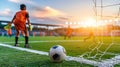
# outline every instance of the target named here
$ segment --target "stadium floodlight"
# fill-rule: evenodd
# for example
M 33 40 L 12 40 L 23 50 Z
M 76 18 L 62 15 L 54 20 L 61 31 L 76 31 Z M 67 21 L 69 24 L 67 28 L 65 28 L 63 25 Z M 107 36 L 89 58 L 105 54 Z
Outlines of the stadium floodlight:
M 110 19 L 109 22 L 110 22 L 114 21 Z
M 98 21 L 101 23 L 103 23 L 103 20 Z
M 80 25 L 80 22 L 78 22 L 78 25 Z
M 120 20 L 116 19 L 113 21 L 117 22 Z
M 69 22 L 64 23 L 67 25 L 68 25 Z
M 70 22 L 70 25 L 72 25 L 72 22 Z
M 76 22 L 73 23 L 76 24 Z
M 108 23 L 108 20 L 104 20 L 105 23 Z

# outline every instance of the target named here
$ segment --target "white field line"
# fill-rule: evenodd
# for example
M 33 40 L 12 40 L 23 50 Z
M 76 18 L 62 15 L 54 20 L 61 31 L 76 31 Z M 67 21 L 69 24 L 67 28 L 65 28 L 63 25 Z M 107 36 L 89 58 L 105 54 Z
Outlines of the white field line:
M 65 60 L 68 61 L 74 61 L 82 63 L 89 64 L 94 66 L 98 66 L 99 64 L 99 62 L 91 60 L 83 59 L 85 58 L 75 57 L 67 56 Z M 42 55 L 47 55 L 48 57 L 48 52 L 40 51 L 29 49 L 19 47 L 15 47 L 10 45 L 0 43 L 0 46 L 2 46 L 15 49 L 28 52 L 34 53 Z
M 33 43 L 46 42 L 80 42 L 84 40 L 54 40 L 52 41 L 29 41 L 29 43 Z M 1 42 L 4 43 L 15 43 L 13 42 Z M 24 41 L 19 41 L 19 43 L 24 43 Z
M 88 60 L 83 58 L 77 57 L 67 56 L 65 60 L 68 61 L 75 61 L 81 63 L 87 64 L 95 66 L 97 66 L 101 63 L 99 62 L 91 60 Z
M 2 46 L 15 49 L 28 52 L 35 53 L 43 55 L 48 55 L 48 53 L 46 52 L 34 50 L 25 48 L 18 47 L 10 46 L 12 45 L 2 44 L 0 42 L 0 46 Z
M 120 64 L 120 55 L 116 56 L 110 59 L 104 60 L 97 66 L 101 67 L 114 67 L 115 64 Z

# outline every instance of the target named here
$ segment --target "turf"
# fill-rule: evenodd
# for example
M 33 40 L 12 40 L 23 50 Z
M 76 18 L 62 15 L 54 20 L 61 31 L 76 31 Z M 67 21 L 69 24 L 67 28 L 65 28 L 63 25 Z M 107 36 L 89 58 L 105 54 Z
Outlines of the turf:
M 32 53 L 21 51 L 5 47 L 1 47 L 0 45 L 0 67 L 92 67 L 92 66 L 84 64 L 82 64 L 72 61 L 64 61 L 61 63 L 52 63 L 49 58 L 48 56 L 40 55 Z
M 120 64 L 116 64 L 116 65 L 113 66 L 115 67 L 120 67 Z
M 55 45 L 61 45 L 66 49 L 67 53 L 67 55 L 74 56 L 79 56 L 87 52 L 89 52 L 96 46 L 101 44 L 96 43 L 93 42 L 92 38 L 87 40 L 86 42 L 83 42 L 83 38 L 86 38 L 84 37 L 73 37 L 70 39 L 66 39 L 66 40 L 62 42 L 63 41 L 61 41 L 60 42 L 55 40 L 59 40 L 64 40 L 64 37 L 54 37 L 50 36 L 44 37 L 45 36 L 41 37 L 30 37 L 30 42 L 33 41 L 54 41 L 52 42 L 37 42 L 31 43 L 29 44 L 33 47 L 29 49 L 32 49 L 39 50 L 48 52 L 51 47 Z M 98 49 L 101 51 L 105 51 L 105 50 L 111 43 L 115 43 L 110 47 L 111 48 L 106 51 L 108 52 L 114 53 L 116 54 L 120 54 L 119 50 L 120 51 L 119 47 L 120 49 L 120 44 L 119 40 L 120 42 L 120 37 L 111 37 L 107 36 L 109 37 L 105 36 L 107 37 L 96 37 L 97 42 L 100 42 L 98 41 L 99 39 L 102 44 L 103 41 L 103 45 Z M 13 42 L 13 43 L 9 43 L 7 44 L 14 45 L 14 41 L 14 37 L 0 37 L 1 41 L 0 39 L 0 42 Z M 102 58 L 103 59 L 108 59 L 113 57 L 116 55 L 109 55 L 105 54 Z M 24 38 L 22 37 L 20 37 L 19 41 L 23 41 L 23 43 L 20 43 L 20 47 L 23 47 L 24 45 Z M 97 52 L 97 50 L 94 50 L 90 55 L 90 56 L 94 56 Z M 87 55 L 85 55 L 85 58 L 87 58 Z M 75 40 L 73 41 L 68 41 L 70 40 Z M 76 40 L 81 40 L 79 41 L 74 41 Z M 99 59 L 99 54 L 98 57 Z

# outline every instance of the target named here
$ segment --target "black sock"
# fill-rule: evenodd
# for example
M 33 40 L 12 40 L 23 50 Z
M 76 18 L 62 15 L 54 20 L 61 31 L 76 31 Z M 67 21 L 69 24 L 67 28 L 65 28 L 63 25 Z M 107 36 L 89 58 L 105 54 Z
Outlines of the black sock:
M 28 38 L 29 40 L 28 36 L 25 36 L 25 44 L 28 44 Z
M 15 44 L 18 44 L 18 37 L 15 37 Z

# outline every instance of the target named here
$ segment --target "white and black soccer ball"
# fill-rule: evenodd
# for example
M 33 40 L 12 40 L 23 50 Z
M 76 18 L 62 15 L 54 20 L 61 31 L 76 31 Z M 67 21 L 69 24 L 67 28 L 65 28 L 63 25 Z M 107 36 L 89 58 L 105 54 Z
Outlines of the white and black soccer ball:
M 65 59 L 66 55 L 66 52 L 65 48 L 60 45 L 56 45 L 56 46 L 51 47 L 49 53 L 50 60 L 53 62 L 61 62 Z

